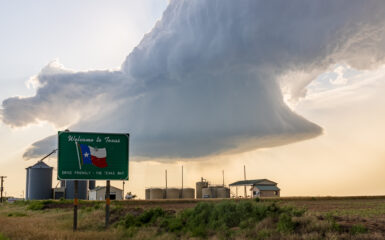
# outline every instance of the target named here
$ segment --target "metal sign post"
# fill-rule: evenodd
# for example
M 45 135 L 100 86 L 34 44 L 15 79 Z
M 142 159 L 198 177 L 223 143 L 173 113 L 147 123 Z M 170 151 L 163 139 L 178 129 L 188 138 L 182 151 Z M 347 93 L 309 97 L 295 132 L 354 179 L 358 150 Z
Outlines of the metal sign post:
M 105 192 L 106 205 L 105 212 L 106 210 L 105 221 L 105 227 L 107 228 L 109 223 L 110 207 L 110 180 L 107 180 L 106 183 L 106 194 Z
M 75 180 L 74 183 L 74 212 L 73 227 L 73 231 L 76 231 L 77 229 L 78 212 L 78 180 Z

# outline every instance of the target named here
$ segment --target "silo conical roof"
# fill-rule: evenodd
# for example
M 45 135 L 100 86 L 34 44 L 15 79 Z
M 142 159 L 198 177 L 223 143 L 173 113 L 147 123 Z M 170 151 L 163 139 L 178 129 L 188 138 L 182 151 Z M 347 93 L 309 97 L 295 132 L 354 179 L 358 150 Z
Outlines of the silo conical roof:
M 27 168 L 53 168 L 49 166 L 45 163 L 41 161 L 38 162 L 34 165 Z

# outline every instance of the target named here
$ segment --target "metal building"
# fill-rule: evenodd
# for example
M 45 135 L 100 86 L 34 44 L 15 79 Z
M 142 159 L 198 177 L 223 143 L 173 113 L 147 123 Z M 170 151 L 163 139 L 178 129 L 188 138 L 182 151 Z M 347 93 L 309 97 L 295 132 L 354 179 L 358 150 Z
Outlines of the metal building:
M 52 199 L 52 174 L 53 168 L 41 161 L 40 161 L 34 165 L 30 167 L 26 168 L 27 173 L 26 174 L 26 199 L 29 200 Z
M 254 198 L 261 197 L 280 197 L 280 190 L 277 186 L 277 183 L 269 180 L 267 179 L 256 179 L 252 180 L 248 180 L 238 181 L 233 183 L 228 186 L 237 188 L 236 189 L 236 197 L 238 197 L 237 190 L 238 187 L 247 187 L 249 190 L 249 194 L 248 192 L 246 197 L 250 197 Z
M 105 200 L 106 188 L 105 186 L 99 186 L 92 189 L 89 192 L 89 200 Z M 123 200 L 123 190 L 115 187 L 114 186 L 110 186 L 110 199 L 113 200 Z

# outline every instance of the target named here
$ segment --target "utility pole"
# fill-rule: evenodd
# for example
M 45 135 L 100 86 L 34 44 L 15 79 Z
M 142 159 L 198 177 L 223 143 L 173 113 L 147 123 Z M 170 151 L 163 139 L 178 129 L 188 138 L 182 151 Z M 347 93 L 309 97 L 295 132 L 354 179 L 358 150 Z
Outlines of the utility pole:
M 223 188 L 225 186 L 224 181 L 224 170 L 222 170 L 222 176 L 223 180 L 222 178 L 223 182 Z
M 181 198 L 183 198 L 183 164 L 182 166 L 182 187 L 181 194 Z
M 244 198 L 247 198 L 246 185 L 244 185 Z M 246 181 L 246 169 L 244 164 L 244 181 Z
M 4 178 L 6 178 L 6 176 L 0 176 L 1 180 L 1 199 L 0 197 L 1 201 L 2 204 L 3 201 L 3 193 L 4 187 L 3 186 Z
M 167 168 L 165 171 L 165 190 L 166 188 L 165 193 L 165 197 L 167 200 L 167 186 L 168 188 L 167 181 Z

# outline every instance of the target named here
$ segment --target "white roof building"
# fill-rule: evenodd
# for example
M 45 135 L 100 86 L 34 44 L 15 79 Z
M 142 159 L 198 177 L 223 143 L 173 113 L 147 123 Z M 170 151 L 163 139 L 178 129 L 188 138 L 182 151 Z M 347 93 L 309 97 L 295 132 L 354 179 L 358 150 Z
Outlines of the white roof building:
M 106 187 L 104 186 L 97 186 L 96 188 L 89 190 L 89 200 L 105 200 Z M 110 186 L 110 199 L 113 200 L 123 200 L 123 190 L 112 186 Z

